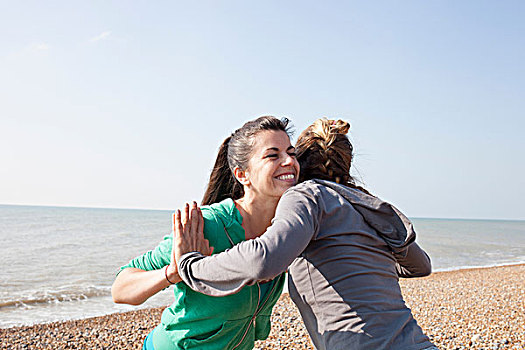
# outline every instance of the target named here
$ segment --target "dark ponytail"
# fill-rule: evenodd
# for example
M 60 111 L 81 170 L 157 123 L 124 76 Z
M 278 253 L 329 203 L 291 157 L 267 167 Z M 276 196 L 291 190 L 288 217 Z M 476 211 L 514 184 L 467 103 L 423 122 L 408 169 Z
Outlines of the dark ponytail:
M 227 198 L 231 198 L 236 199 L 240 198 L 245 194 L 241 184 L 236 180 L 231 171 L 228 162 L 228 147 L 231 137 L 231 135 L 224 140 L 219 149 L 218 155 L 209 179 L 208 185 L 202 200 L 201 205 L 208 205 L 219 202 Z

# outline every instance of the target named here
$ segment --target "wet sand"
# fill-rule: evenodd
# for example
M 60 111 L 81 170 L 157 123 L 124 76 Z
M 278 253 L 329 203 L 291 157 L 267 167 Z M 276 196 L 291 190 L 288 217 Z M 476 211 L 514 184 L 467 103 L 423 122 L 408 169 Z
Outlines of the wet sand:
M 416 279 L 402 279 L 401 284 L 407 305 L 411 308 L 418 323 L 433 342 L 441 349 L 525 349 L 525 265 L 510 266 L 452 271 L 435 273 L 428 277 Z M 141 349 L 143 338 L 159 323 L 162 307 L 115 314 L 86 319 L 4 329 L 0 329 L 0 349 Z M 284 294 L 274 309 L 272 330 L 267 340 L 257 342 L 255 349 L 313 349 L 298 312 L 288 295 Z

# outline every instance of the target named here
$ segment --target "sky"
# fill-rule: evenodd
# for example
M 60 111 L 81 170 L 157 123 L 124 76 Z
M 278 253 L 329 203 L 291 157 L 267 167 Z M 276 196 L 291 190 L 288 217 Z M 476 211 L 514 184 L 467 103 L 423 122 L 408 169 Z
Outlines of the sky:
M 290 118 L 297 134 L 317 118 L 325 116 L 350 121 L 350 137 L 356 151 L 352 173 L 368 190 L 397 206 L 410 217 L 496 219 L 525 219 L 525 112 L 525 2 L 521 1 L 197 1 L 87 1 L 0 1 L 0 204 L 76 206 L 87 207 L 176 209 L 186 201 L 201 199 L 219 146 L 223 139 L 245 122 L 265 114 Z

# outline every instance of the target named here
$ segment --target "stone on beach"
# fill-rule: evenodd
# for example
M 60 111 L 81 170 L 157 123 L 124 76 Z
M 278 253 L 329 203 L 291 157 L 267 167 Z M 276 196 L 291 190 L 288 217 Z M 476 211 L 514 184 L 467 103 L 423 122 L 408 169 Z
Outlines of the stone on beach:
M 433 342 L 441 349 L 525 349 L 525 265 L 509 266 L 452 271 L 435 273 L 428 277 L 415 279 L 402 279 L 400 282 L 407 305 L 411 308 L 418 323 Z M 86 319 L 3 329 L 0 329 L 0 349 L 140 349 L 144 338 L 159 322 L 162 308 L 153 308 Z M 272 330 L 267 340 L 256 342 L 255 349 L 314 349 L 298 312 L 288 295 L 284 294 L 275 307 L 272 318 Z

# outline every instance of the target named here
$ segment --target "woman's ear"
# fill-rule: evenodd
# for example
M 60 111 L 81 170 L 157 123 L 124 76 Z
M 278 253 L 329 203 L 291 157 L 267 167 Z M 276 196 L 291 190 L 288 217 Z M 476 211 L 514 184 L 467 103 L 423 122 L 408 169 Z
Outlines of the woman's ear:
M 244 186 L 249 184 L 250 183 L 249 181 L 247 172 L 242 170 L 238 167 L 236 167 L 233 172 L 236 179 Z

